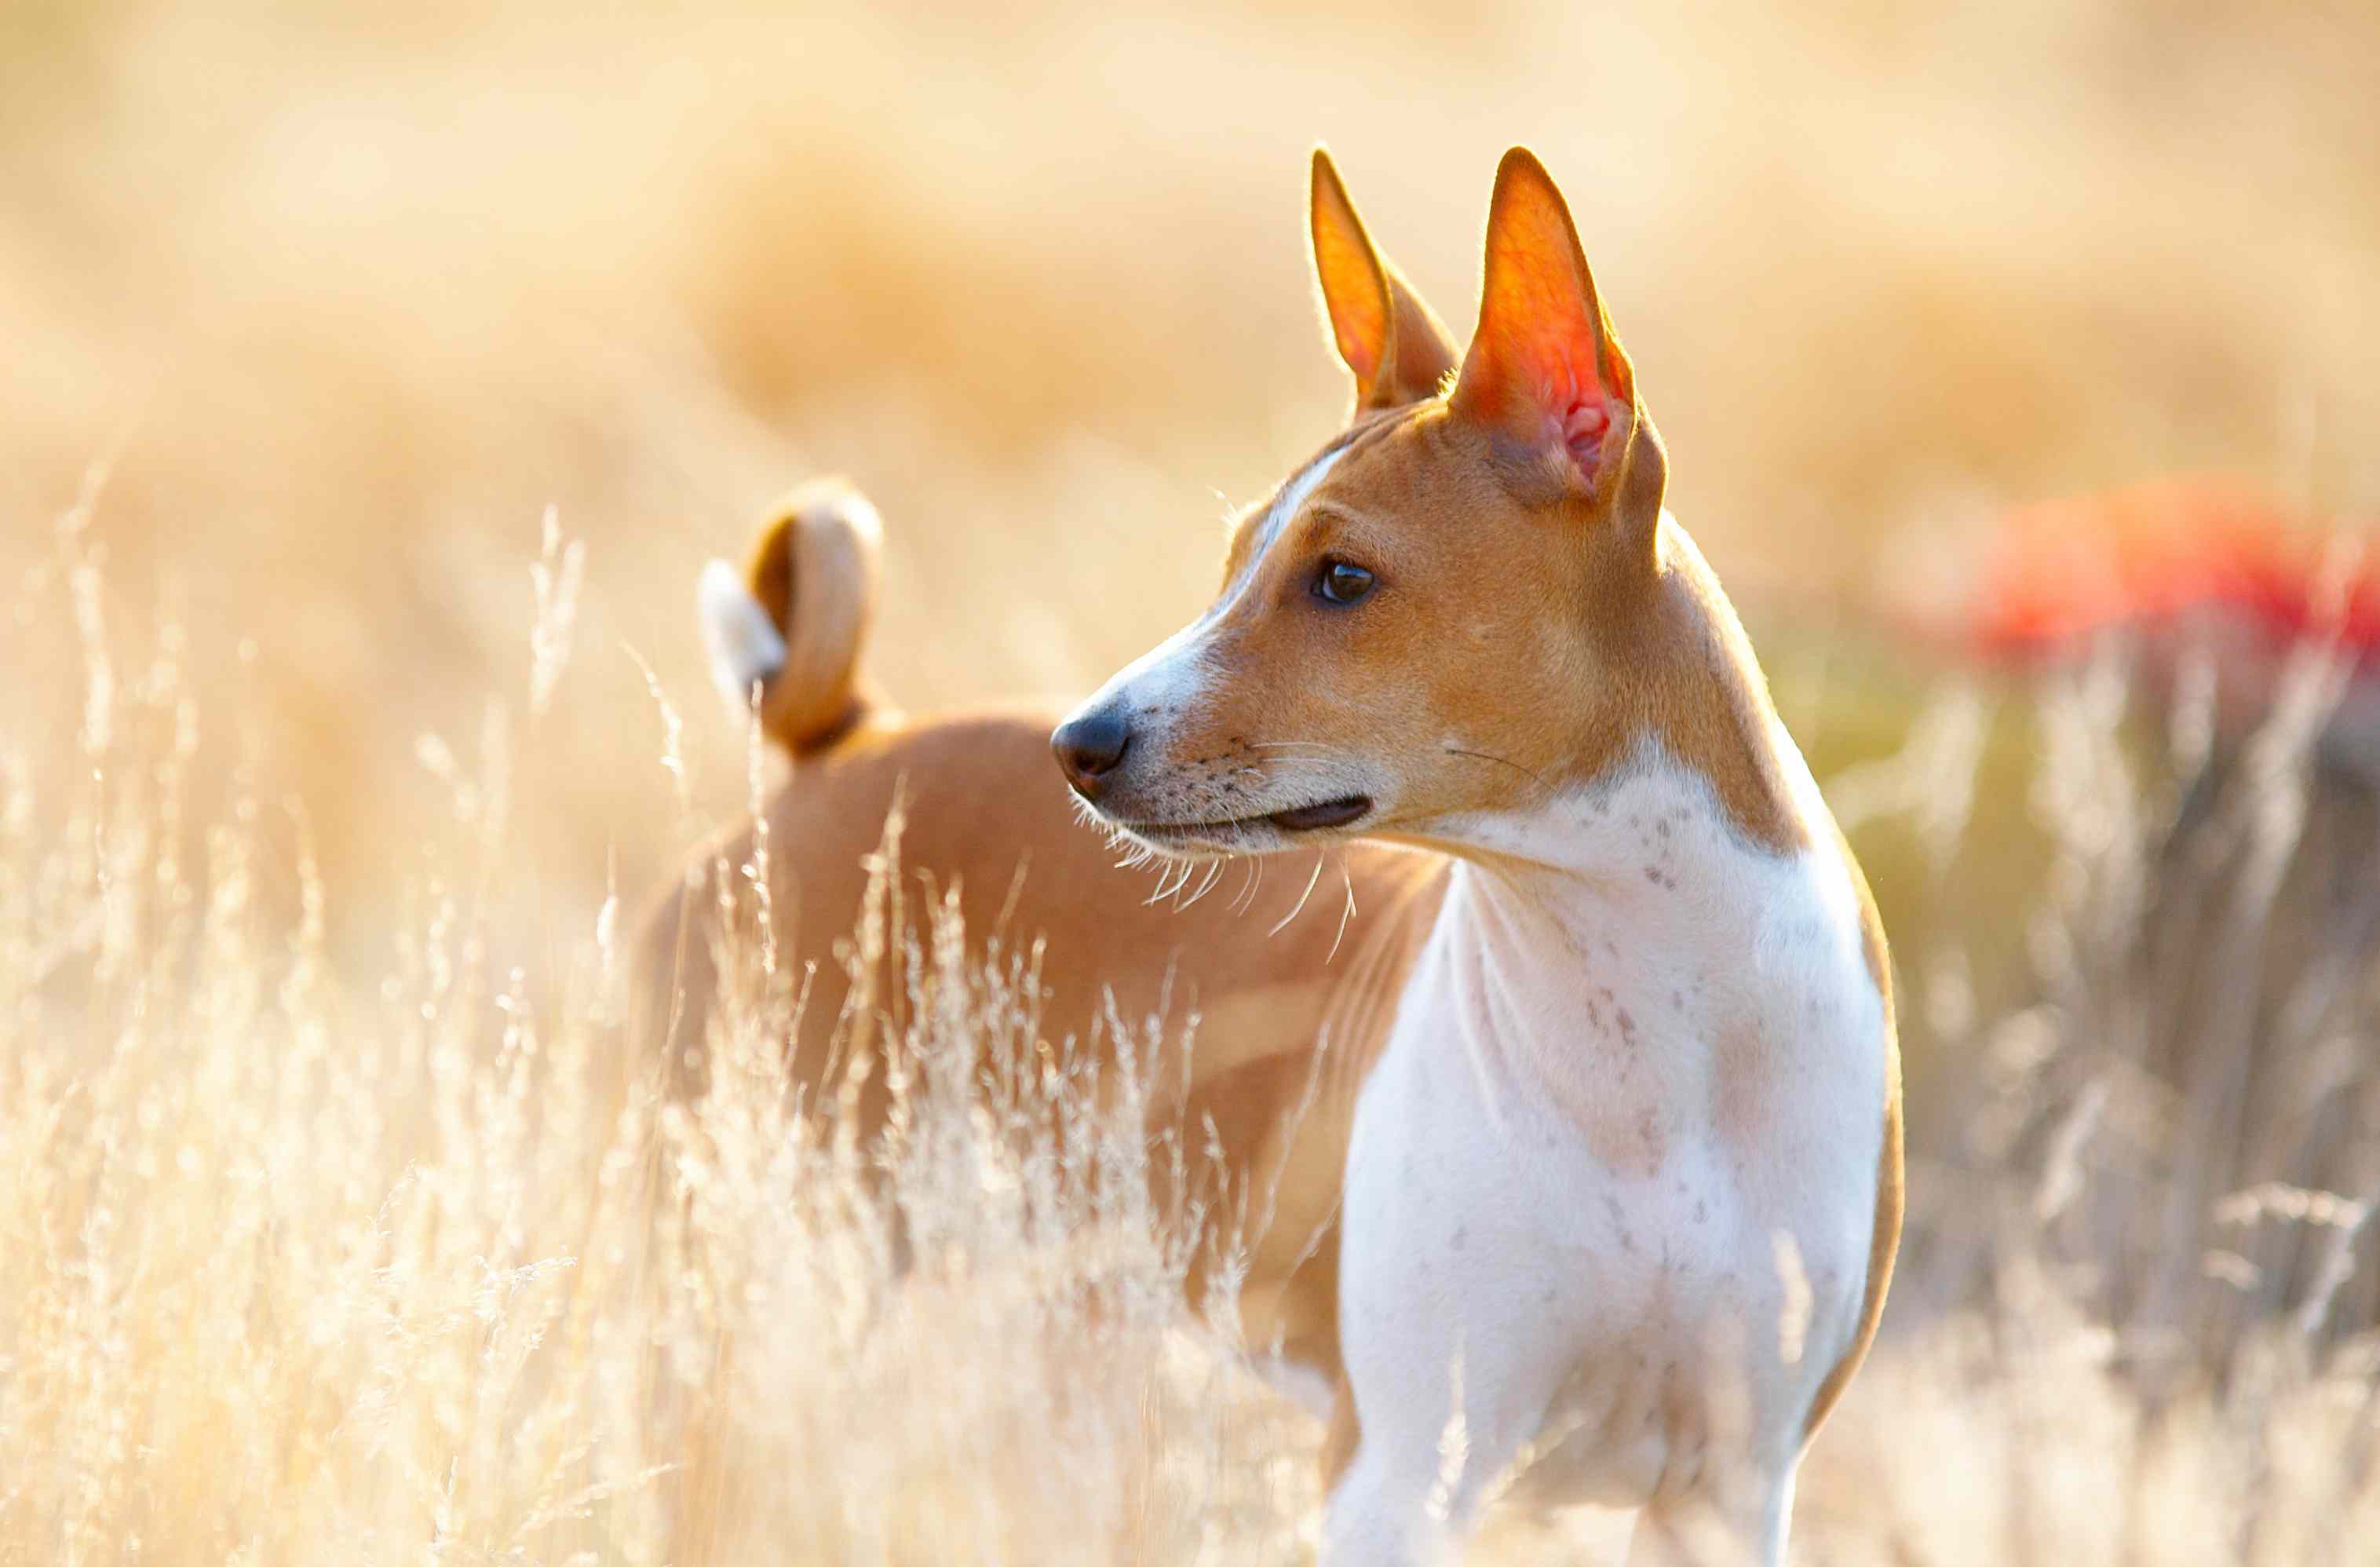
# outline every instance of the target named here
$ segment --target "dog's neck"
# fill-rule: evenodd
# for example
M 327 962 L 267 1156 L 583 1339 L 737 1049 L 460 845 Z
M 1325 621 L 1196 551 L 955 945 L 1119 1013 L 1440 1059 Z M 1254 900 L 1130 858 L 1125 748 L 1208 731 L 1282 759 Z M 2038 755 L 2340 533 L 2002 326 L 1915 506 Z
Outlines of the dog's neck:
M 1856 940 L 1856 912 L 1847 884 L 1838 892 L 1806 849 L 1780 852 L 1752 840 L 1733 822 L 1711 784 L 1648 738 L 1603 781 L 1566 792 L 1525 814 L 1506 813 L 1457 825 L 1457 862 L 1435 937 L 1436 972 L 1423 1000 L 1476 1058 L 1524 1065 L 1580 1115 L 1601 1116 L 1592 1103 L 1613 1071 L 1692 1076 L 1708 1042 L 1765 1025 L 1779 996 L 1794 992 L 1764 969 L 1769 954 Z M 1774 736 L 1797 816 L 1817 798 L 1805 766 L 1780 730 Z

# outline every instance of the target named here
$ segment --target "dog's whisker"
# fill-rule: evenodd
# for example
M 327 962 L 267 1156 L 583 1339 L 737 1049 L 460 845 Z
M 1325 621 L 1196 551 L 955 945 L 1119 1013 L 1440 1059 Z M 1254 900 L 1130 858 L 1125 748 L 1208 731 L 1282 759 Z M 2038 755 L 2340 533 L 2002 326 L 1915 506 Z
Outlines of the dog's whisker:
M 1295 904 L 1267 933 L 1269 939 L 1277 935 L 1291 923 L 1303 909 L 1319 879 L 1328 851 L 1318 850 L 1317 861 L 1308 881 Z
M 1495 763 L 1513 769 L 1524 774 L 1549 792 L 1553 787 L 1542 775 L 1525 765 L 1509 759 L 1485 752 L 1448 745 L 1441 747 L 1445 753 Z
M 1202 879 L 1196 891 L 1184 903 L 1178 905 L 1178 909 L 1184 910 L 1194 905 L 1209 893 L 1217 883 L 1230 856 L 1217 858 L 1209 863 L 1206 876 Z
M 1250 874 L 1248 881 L 1232 903 L 1233 912 L 1244 914 L 1251 908 L 1261 882 L 1265 861 L 1262 856 L 1249 859 Z
M 1208 871 L 1212 861 L 1185 861 L 1184 873 L 1176 883 L 1172 903 L 1174 910 L 1177 914 L 1188 906 L 1188 900 L 1184 895 L 1194 876 Z
M 1155 889 L 1144 902 L 1144 906 L 1148 906 L 1164 901 L 1173 893 L 1178 892 L 1195 868 L 1193 861 L 1182 860 L 1168 863 L 1160 872 Z
M 1339 926 L 1330 950 L 1325 960 L 1326 966 L 1334 958 L 1356 910 L 1351 869 L 1342 856 L 1342 875 L 1345 885 L 1345 899 Z

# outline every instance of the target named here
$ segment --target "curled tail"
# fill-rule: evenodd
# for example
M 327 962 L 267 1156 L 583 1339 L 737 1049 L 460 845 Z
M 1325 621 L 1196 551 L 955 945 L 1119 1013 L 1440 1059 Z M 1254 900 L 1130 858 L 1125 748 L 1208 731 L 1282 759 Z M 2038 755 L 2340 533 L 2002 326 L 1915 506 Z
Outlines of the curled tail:
M 801 485 L 773 509 L 741 575 L 724 560 L 710 561 L 699 582 L 699 616 L 715 678 L 732 703 L 741 711 L 759 686 L 759 720 L 766 735 L 796 757 L 827 747 L 859 724 L 872 700 L 858 674 L 860 654 L 878 599 L 881 527 L 873 505 L 847 480 L 828 478 Z

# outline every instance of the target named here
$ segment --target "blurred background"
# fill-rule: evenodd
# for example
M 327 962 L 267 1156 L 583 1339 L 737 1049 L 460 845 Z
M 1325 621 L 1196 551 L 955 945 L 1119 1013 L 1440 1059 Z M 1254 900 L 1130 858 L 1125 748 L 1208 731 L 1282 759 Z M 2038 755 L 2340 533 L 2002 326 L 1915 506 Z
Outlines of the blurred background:
M 17 0 L 0 12 L 0 542 L 12 573 L 39 559 L 95 463 L 113 469 L 91 525 L 122 618 L 180 603 L 201 662 L 233 660 L 244 639 L 276 763 L 312 800 L 330 864 L 407 829 L 418 735 L 473 731 L 484 694 L 514 680 L 542 509 L 588 544 L 577 678 L 602 692 L 538 742 L 576 781 L 561 826 L 618 840 L 623 873 L 662 864 L 646 808 L 666 796 L 653 715 L 631 647 L 695 716 L 688 746 L 733 745 L 699 686 L 690 585 L 706 553 L 734 553 L 773 493 L 822 468 L 852 473 L 889 519 L 891 585 L 874 668 L 914 708 L 1085 688 L 1180 622 L 1211 589 L 1223 506 L 1256 495 L 1335 429 L 1346 388 L 1316 323 L 1303 233 L 1304 152 L 1327 140 L 1376 234 L 1460 334 L 1472 319 L 1484 199 L 1501 149 L 1526 141 L 1560 177 L 1675 459 L 1674 506 L 1771 637 L 1888 597 L 1933 602 L 1971 577 L 1980 534 L 2011 505 L 2176 474 L 2226 473 L 2292 510 L 2370 509 L 2380 459 L 2380 17 L 2362 6 L 2023 0 L 1971 9 L 1868 0 L 1801 6 L 1038 6 L 1029 14 L 884 6 L 162 4 Z M 733 754 L 700 776 L 738 794 Z
M 2332 1091 L 2361 1079 L 2371 922 L 2359 682 L 2380 598 L 2331 541 L 2370 527 L 2380 473 L 2380 10 L 2219 0 L 1838 0 L 1808 6 L 1040 5 L 1028 12 L 875 5 L 314 5 L 13 0 L 0 11 L 0 553 L 13 614 L 7 727 L 35 753 L 87 721 L 81 648 L 103 634 L 133 683 L 164 625 L 210 706 L 193 771 L 302 798 L 328 881 L 331 951 L 370 974 L 399 918 L 392 874 L 454 808 L 425 774 L 469 774 L 499 698 L 539 892 L 521 926 L 643 887 L 747 792 L 740 739 L 703 678 L 691 604 L 702 559 L 737 553 L 773 494 L 821 469 L 849 472 L 887 517 L 889 584 L 871 668 L 913 710 L 1085 689 L 1186 619 L 1211 591 L 1226 507 L 1259 494 L 1336 429 L 1348 392 L 1316 320 L 1302 213 L 1306 148 L 1327 140 L 1376 236 L 1460 334 L 1472 319 L 1483 208 L 1497 155 L 1524 141 L 1556 172 L 1673 456 L 1672 502 L 1753 620 L 1784 706 L 1869 862 L 1901 961 L 1921 1160 L 2006 1162 L 2033 1136 L 2054 1152 L 2092 1090 L 2139 1149 L 2242 1136 L 2266 1029 L 2297 1029 L 2279 1151 L 2221 1163 L 2142 1246 L 2171 1252 L 2233 1177 L 2367 1180 L 2380 1106 Z M 532 574 L 548 510 L 579 561 L 569 699 L 528 712 Z M 105 564 L 81 603 L 61 588 L 62 529 Z M 2211 951 L 2238 958 L 2218 1006 L 2198 992 Z M 684 716 L 682 807 L 658 694 Z M 1975 1115 L 1977 1081 L 2024 1096 L 1998 1121 Z M 2289 644 L 2311 630 L 2336 653 L 2293 672 Z M 2278 711 L 2296 727 L 2259 753 L 2253 722 Z M 263 890 L 294 898 L 295 839 Z

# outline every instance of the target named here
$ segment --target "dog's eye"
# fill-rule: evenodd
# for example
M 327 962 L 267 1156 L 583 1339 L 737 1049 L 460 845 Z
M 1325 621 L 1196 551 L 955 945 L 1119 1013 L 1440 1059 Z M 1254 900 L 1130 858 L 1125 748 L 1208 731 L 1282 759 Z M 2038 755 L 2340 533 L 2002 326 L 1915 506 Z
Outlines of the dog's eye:
M 1318 571 L 1313 590 L 1318 597 L 1333 605 L 1352 604 L 1366 596 L 1375 585 L 1374 574 L 1365 568 L 1342 560 L 1325 559 Z

